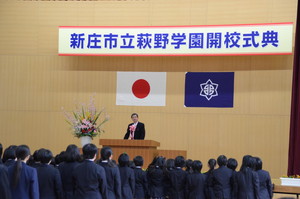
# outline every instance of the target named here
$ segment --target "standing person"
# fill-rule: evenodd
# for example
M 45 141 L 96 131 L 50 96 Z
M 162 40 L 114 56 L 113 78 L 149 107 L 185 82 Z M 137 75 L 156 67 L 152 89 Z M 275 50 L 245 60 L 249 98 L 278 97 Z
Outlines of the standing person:
M 219 166 L 219 168 L 213 171 L 212 176 L 212 181 L 214 194 L 217 199 L 230 199 L 232 198 L 233 176 L 233 171 L 230 169 L 226 167 L 227 163 L 227 159 L 226 156 L 222 155 L 220 155 L 217 160 L 217 162 Z
M 202 168 L 202 164 L 201 161 L 196 160 L 195 162 L 194 160 L 191 166 L 193 170 L 193 172 L 187 175 L 187 193 L 188 199 L 206 199 L 205 192 L 206 175 L 202 174 L 201 172 Z
M 65 154 L 64 152 L 65 160 L 65 161 L 60 164 L 59 163 L 58 169 L 60 173 L 63 187 L 64 199 L 72 199 L 74 198 L 74 194 L 73 185 L 74 184 L 72 175 L 75 168 L 81 163 L 79 163 L 81 160 L 81 156 L 78 148 L 76 145 L 70 144 L 66 149 Z
M 1 199 L 11 199 L 11 195 L 9 186 L 8 171 L 7 167 L 3 165 L 0 165 L 0 193 Z
M 170 196 L 171 199 L 181 199 L 186 197 L 185 186 L 186 188 L 186 182 L 187 172 L 183 170 L 183 168 L 185 165 L 185 160 L 183 156 L 177 156 L 175 159 L 175 166 L 174 170 L 170 171 L 168 177 L 171 183 Z
M 8 168 L 8 172 L 10 184 L 10 188 L 12 197 L 12 199 L 39 199 L 39 191 L 37 173 L 36 169 L 31 167 L 27 165 L 26 164 L 30 156 L 30 149 L 25 145 L 21 145 L 17 147 L 15 152 L 17 160 L 13 165 Z
M 119 167 L 121 179 L 121 185 L 122 199 L 132 199 L 135 193 L 135 178 L 133 168 L 132 170 L 129 166 L 129 156 L 125 153 L 124 153 L 120 155 L 118 159 Z
M 247 155 L 243 157 L 243 160 L 241 168 L 239 172 L 237 172 L 234 181 L 234 191 L 237 192 L 233 195 L 238 199 L 268 199 L 266 198 L 260 198 L 259 195 L 259 179 L 257 174 L 254 170 L 256 160 L 252 157 L 248 155 Z
M 109 147 L 103 147 L 101 150 L 101 160 L 99 161 L 99 165 L 100 165 L 105 169 L 107 181 L 108 197 L 110 199 L 120 199 L 122 198 L 121 191 L 121 181 L 119 169 L 115 163 L 113 161 L 112 163 L 113 152 L 111 148 Z
M 107 185 L 105 171 L 103 167 L 94 163 L 98 149 L 94 144 L 86 144 L 83 148 L 83 155 L 84 161 L 74 169 L 73 173 L 74 187 L 74 199 L 107 199 Z
M 60 174 L 58 170 L 52 166 L 49 165 L 53 157 L 52 153 L 50 150 L 44 149 L 40 149 L 38 153 L 39 153 L 39 156 L 40 166 L 36 167 L 38 176 L 39 186 L 40 199 L 63 199 L 63 194 L 61 178 Z
M 148 167 L 147 171 L 148 187 L 148 194 L 150 198 L 155 199 L 163 199 L 165 195 L 164 194 L 164 184 L 165 180 L 163 168 L 165 163 L 165 159 L 163 157 L 159 156 L 157 157 L 155 157 L 152 162 Z
M 256 161 L 256 171 L 258 175 L 260 188 L 259 189 L 259 195 L 260 199 L 272 199 L 273 193 L 272 189 L 272 185 L 271 178 L 269 172 L 262 169 L 262 165 L 263 165 L 262 161 L 259 157 L 255 157 Z
M 208 164 L 209 170 L 205 173 L 203 174 L 206 175 L 206 195 L 208 199 L 215 199 L 213 189 L 213 183 L 212 178 L 213 180 L 212 176 L 213 176 L 212 174 L 216 166 L 216 162 L 218 162 L 214 159 L 209 159 Z
M 170 172 L 175 169 L 175 160 L 173 159 L 167 159 L 165 163 L 164 170 L 164 194 L 166 198 L 169 198 L 171 193 L 171 182 L 169 178 L 168 177 Z
M 189 159 L 187 160 L 186 161 L 185 166 L 185 170 L 187 173 L 188 174 L 193 173 L 192 166 L 193 160 Z
M 237 169 L 238 164 L 237 160 L 233 158 L 229 158 L 228 160 L 227 167 L 233 171 L 235 174 L 236 171 L 236 167 Z
M 131 118 L 133 122 L 128 125 L 127 131 L 124 137 L 124 139 L 137 140 L 144 140 L 145 136 L 145 125 L 143 123 L 139 122 L 139 118 L 137 113 L 133 113 L 131 116 Z
M 147 176 L 146 172 L 142 170 L 142 167 L 144 163 L 144 161 L 143 157 L 139 156 L 136 156 L 133 161 L 134 161 L 135 166 L 134 170 L 135 178 L 135 193 L 134 198 L 137 199 L 142 199 L 147 198 L 148 194 L 148 185 Z

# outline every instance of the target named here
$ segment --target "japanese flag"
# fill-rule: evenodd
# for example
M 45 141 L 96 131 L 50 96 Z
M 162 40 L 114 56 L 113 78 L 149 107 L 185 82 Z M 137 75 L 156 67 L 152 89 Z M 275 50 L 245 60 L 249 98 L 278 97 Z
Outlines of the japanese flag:
M 166 93 L 166 72 L 117 72 L 117 86 L 116 103 L 117 105 L 138 106 L 165 106 L 166 102 L 165 103 Z

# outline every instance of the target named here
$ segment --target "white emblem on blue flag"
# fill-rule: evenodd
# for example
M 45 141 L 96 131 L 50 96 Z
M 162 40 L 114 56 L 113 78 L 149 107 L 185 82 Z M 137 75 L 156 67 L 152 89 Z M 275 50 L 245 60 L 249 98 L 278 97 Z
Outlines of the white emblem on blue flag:
M 201 96 L 205 97 L 208 101 L 213 97 L 214 97 L 218 96 L 217 87 L 218 89 L 218 84 L 214 83 L 209 79 L 204 83 L 200 84 L 201 91 L 200 92 L 200 96 Z

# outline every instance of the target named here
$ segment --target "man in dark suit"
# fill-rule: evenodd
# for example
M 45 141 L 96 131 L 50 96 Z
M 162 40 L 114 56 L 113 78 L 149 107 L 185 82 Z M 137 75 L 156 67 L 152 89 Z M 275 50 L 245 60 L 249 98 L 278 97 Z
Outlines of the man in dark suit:
M 62 199 L 63 197 L 63 192 L 61 178 L 59 171 L 59 170 L 49 165 L 53 157 L 52 152 L 46 149 L 40 149 L 39 152 L 40 163 L 38 167 L 35 169 L 37 169 L 38 179 L 39 185 L 40 199 Z
M 133 113 L 131 116 L 133 123 L 129 124 L 127 130 L 126 135 L 125 133 L 124 139 L 137 140 L 144 140 L 145 136 L 145 125 L 142 123 L 138 121 L 138 115 L 137 113 Z
M 98 149 L 94 144 L 87 144 L 82 148 L 83 152 L 84 162 L 79 165 L 75 168 L 73 172 L 74 186 L 74 199 L 108 199 L 107 192 L 107 184 L 105 171 L 103 167 L 99 165 L 94 163 Z
M 175 168 L 169 172 L 168 177 L 171 183 L 170 196 L 171 199 L 181 199 L 186 198 L 186 184 L 187 172 L 186 172 L 182 169 L 185 165 L 185 160 L 183 156 L 177 156 L 175 159 Z
M 212 176 L 212 181 L 214 194 L 217 199 L 231 199 L 232 197 L 232 193 L 233 181 L 232 177 L 233 175 L 233 171 L 230 169 L 226 167 L 227 163 L 227 159 L 226 156 L 222 155 L 220 155 L 217 160 L 217 162 L 219 166 L 219 168 L 213 171 Z

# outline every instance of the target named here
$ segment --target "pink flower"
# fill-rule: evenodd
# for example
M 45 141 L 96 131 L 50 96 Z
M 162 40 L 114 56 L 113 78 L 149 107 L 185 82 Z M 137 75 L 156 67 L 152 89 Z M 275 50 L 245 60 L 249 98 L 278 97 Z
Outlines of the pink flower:
M 134 132 L 136 128 L 136 126 L 135 125 L 131 125 L 129 128 L 130 132 Z

